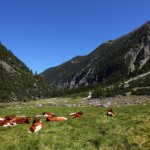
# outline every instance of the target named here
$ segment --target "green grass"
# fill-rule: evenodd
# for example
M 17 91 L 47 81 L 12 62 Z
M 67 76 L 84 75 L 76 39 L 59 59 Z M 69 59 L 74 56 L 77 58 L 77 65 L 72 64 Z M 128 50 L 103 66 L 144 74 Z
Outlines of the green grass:
M 48 107 L 37 108 L 34 106 L 25 106 L 21 108 L 17 106 L 9 107 L 0 107 L 0 116 L 4 117 L 6 115 L 13 114 L 30 116 L 34 117 L 35 115 L 40 114 L 44 111 L 48 111 L 53 112 L 58 116 L 63 116 L 69 119 L 65 122 L 44 122 L 45 118 L 41 118 L 45 128 L 37 133 L 29 133 L 28 130 L 31 125 L 19 125 L 11 127 L 5 128 L 0 126 L 0 134 L 1 132 L 0 141 L 0 150 L 146 150 L 150 149 L 150 102 L 145 105 L 128 106 L 120 107 L 113 107 L 113 110 L 118 114 L 114 117 L 107 117 L 105 114 L 107 108 L 99 107 Z M 69 114 L 75 111 L 79 111 L 82 110 L 84 114 L 82 118 L 76 119 L 70 117 Z M 34 119 L 32 117 L 31 121 Z

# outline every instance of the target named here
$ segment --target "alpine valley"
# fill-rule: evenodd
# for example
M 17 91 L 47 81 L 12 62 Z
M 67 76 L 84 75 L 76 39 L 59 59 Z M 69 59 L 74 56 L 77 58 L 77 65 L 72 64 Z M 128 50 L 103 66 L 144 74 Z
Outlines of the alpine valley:
M 32 99 L 36 99 L 49 97 L 62 96 L 72 94 L 92 92 L 92 97 L 94 98 L 102 96 L 110 96 L 131 94 L 138 95 L 150 95 L 150 20 L 140 27 L 126 35 L 122 36 L 115 40 L 109 40 L 99 46 L 89 54 L 85 56 L 77 56 L 66 62 L 55 67 L 49 68 L 44 71 L 40 74 L 35 74 L 20 60 L 9 50 L 0 42 L 0 102 L 15 101 L 27 101 Z
M 58 66 L 47 69 L 40 74 L 43 78 L 50 86 L 65 89 L 75 90 L 80 89 L 80 91 L 90 89 L 94 89 L 95 93 L 103 93 L 106 89 L 112 92 L 113 90 L 113 94 L 117 94 L 117 91 L 123 91 L 120 93 L 126 93 L 131 92 L 135 94 L 137 92 L 143 94 L 148 94 L 150 90 L 149 90 L 150 70 L 150 20 L 140 27 L 136 29 L 128 34 L 121 37 L 115 40 L 109 40 L 99 46 L 89 54 L 85 56 L 77 56 L 66 62 Z M 101 89 L 105 84 L 105 88 Z M 144 93 L 140 91 L 144 89 Z M 135 91 L 135 87 L 139 87 L 136 89 Z

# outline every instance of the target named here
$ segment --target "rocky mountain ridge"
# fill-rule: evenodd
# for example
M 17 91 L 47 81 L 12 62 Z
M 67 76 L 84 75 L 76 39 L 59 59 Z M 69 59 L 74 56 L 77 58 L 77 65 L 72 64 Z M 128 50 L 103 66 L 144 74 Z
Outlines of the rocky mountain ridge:
M 87 86 L 97 84 L 104 82 L 111 84 L 120 80 L 127 79 L 135 75 L 142 73 L 148 72 L 150 68 L 150 20 L 132 32 L 113 41 L 110 40 L 102 44 L 89 54 L 85 56 L 78 56 L 58 66 L 48 69 L 41 73 L 41 75 L 46 82 L 51 86 L 64 88 L 71 89 L 83 86 Z

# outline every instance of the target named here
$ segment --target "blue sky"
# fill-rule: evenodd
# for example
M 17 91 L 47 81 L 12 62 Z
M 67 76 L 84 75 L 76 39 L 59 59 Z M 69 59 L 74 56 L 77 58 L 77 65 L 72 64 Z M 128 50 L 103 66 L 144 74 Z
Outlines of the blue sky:
M 149 13 L 150 0 L 0 0 L 0 41 L 10 50 L 34 72 L 36 71 L 39 73 L 50 67 L 56 66 L 69 60 L 74 57 L 78 55 L 86 55 L 93 51 L 97 47 L 104 42 L 108 40 L 113 40 L 117 38 L 130 32 L 144 23 L 150 19 L 150 11 Z

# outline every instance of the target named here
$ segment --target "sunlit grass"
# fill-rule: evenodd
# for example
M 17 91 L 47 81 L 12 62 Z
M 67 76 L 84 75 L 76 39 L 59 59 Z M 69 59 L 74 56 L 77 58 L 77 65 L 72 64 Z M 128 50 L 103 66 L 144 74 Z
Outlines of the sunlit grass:
M 19 125 L 11 127 L 6 128 L 0 127 L 0 134 L 1 132 L 0 141 L 0 149 L 3 150 L 66 150 L 98 150 L 96 149 L 105 150 L 148 150 L 150 147 L 150 111 L 149 109 L 150 105 L 148 102 L 147 105 L 142 105 L 118 107 L 113 107 L 113 110 L 118 114 L 114 117 L 108 117 L 105 115 L 107 108 L 101 107 L 46 107 L 38 108 L 34 105 L 31 107 L 25 106 L 20 108 L 17 106 L 1 108 L 0 111 L 0 116 L 5 117 L 3 116 L 11 114 L 31 116 L 32 117 L 31 121 L 37 114 L 41 114 L 43 111 L 47 111 L 54 112 L 58 116 L 63 116 L 69 119 L 65 122 L 45 122 L 45 118 L 41 118 L 45 128 L 37 133 L 29 133 L 28 130 L 31 125 Z M 82 110 L 84 114 L 82 118 L 76 119 L 70 117 L 69 114 L 75 111 L 79 111 Z

